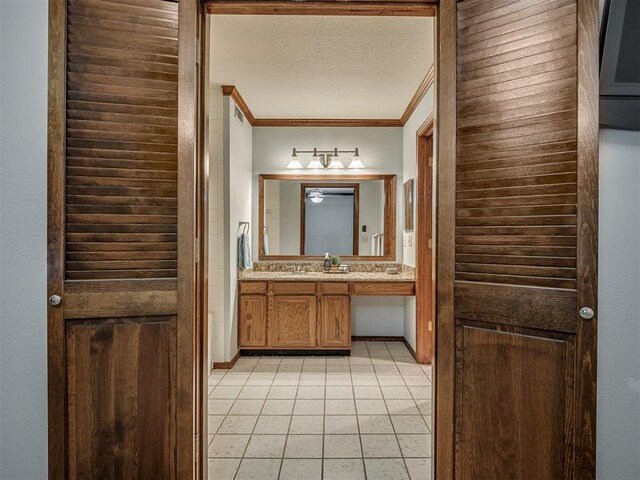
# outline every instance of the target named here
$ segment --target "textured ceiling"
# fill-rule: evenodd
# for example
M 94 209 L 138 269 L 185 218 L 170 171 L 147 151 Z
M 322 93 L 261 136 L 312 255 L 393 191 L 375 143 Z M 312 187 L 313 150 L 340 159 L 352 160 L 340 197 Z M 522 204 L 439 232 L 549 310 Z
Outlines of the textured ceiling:
M 214 15 L 211 22 L 211 82 L 216 85 L 235 85 L 256 118 L 326 118 L 351 119 L 400 118 L 408 103 L 433 62 L 433 19 L 424 17 L 295 16 L 238 16 Z

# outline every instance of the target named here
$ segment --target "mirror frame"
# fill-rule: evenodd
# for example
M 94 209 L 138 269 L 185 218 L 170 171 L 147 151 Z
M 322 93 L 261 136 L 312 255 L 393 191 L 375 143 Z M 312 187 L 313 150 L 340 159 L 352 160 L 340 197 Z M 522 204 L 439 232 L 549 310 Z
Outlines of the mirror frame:
M 384 184 L 385 199 L 384 216 L 384 255 L 380 256 L 363 255 L 351 256 L 341 256 L 341 260 L 360 261 L 396 261 L 396 184 L 397 176 L 392 174 L 349 174 L 327 175 L 281 174 L 260 174 L 258 181 L 259 186 L 258 201 L 258 257 L 260 261 L 301 260 L 322 260 L 323 256 L 291 255 L 264 255 L 263 235 L 264 227 L 264 210 L 265 206 L 264 191 L 264 180 L 287 180 L 329 183 L 333 180 L 357 181 L 362 180 L 382 180 Z

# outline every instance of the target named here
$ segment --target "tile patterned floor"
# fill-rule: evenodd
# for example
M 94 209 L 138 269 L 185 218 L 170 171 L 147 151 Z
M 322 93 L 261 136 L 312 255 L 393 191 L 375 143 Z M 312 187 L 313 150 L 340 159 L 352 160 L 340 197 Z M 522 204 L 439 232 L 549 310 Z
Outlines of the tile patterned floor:
M 209 478 L 222 480 L 430 480 L 431 454 L 431 366 L 417 365 L 404 345 L 399 342 L 353 342 L 352 357 L 242 357 L 231 370 L 215 370 L 209 379 L 209 412 L 208 420 L 209 442 Z

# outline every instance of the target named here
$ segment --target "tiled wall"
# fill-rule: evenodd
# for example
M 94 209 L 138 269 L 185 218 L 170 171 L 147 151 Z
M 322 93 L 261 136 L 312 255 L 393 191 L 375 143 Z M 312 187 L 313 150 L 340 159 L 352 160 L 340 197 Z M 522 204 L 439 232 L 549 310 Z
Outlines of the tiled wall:
M 210 337 L 209 346 L 209 363 L 224 361 L 224 289 L 225 285 L 224 266 L 224 188 L 223 155 L 223 96 L 220 86 L 216 85 L 210 89 L 209 100 L 210 109 L 209 130 L 209 214 L 209 333 Z

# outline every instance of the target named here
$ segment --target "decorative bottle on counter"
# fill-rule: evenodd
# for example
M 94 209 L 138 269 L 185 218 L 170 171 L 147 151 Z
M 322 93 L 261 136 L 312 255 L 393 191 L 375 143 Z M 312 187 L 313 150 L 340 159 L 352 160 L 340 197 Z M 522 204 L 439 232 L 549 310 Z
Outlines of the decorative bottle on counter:
M 325 252 L 324 265 L 324 271 L 327 272 L 331 271 L 331 261 L 329 252 L 327 252 L 326 254 Z

